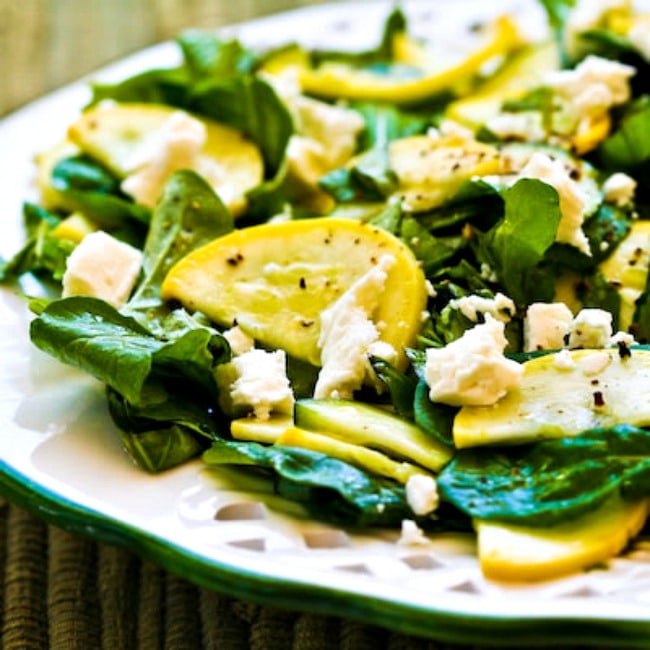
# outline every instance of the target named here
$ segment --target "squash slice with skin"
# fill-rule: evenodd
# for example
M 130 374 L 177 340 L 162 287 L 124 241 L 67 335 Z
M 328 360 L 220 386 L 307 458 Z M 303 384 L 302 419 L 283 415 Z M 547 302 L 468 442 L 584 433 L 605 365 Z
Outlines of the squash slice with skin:
M 478 539 L 478 553 L 481 569 L 486 578 L 506 582 L 529 582 L 547 580 L 584 570 L 607 561 L 621 552 L 629 541 L 637 535 L 643 526 L 650 511 L 650 501 L 645 501 L 626 503 L 617 494 L 595 510 L 574 520 L 550 527 L 542 528 L 509 525 L 487 521 L 474 521 Z
M 320 366 L 320 350 L 318 345 L 321 312 L 336 301 L 357 280 L 378 264 L 383 256 L 393 257 L 393 263 L 388 271 L 381 298 L 372 318 L 380 331 L 380 339 L 393 346 L 399 356 L 398 365 L 406 365 L 404 348 L 413 344 L 421 325 L 421 315 L 427 299 L 424 275 L 414 255 L 401 241 L 383 229 L 348 219 L 326 217 L 260 225 L 239 230 L 215 240 L 185 257 L 170 270 L 161 288 L 164 300 L 178 300 L 191 311 L 200 311 L 221 326 L 230 327 L 235 322 L 249 335 L 265 346 L 283 349 L 291 356 Z
M 68 130 L 68 137 L 79 149 L 99 162 L 121 179 L 132 173 L 131 164 L 139 149 L 151 139 L 155 138 L 170 117 L 180 110 L 166 105 L 131 103 L 112 103 L 99 105 L 86 111 Z M 191 115 L 206 127 L 206 139 L 201 154 L 218 172 L 218 181 L 213 185 L 216 191 L 233 214 L 240 214 L 246 207 L 245 193 L 262 183 L 264 172 L 264 162 L 259 148 L 234 128 L 204 117 Z
M 317 68 L 297 66 L 298 76 L 303 92 L 330 99 L 348 99 L 391 102 L 397 104 L 411 104 L 423 101 L 441 92 L 454 89 L 460 83 L 477 75 L 485 64 L 497 57 L 506 55 L 523 45 L 515 23 L 508 17 L 504 16 L 497 19 L 493 25 L 491 33 L 484 44 L 458 63 L 440 70 L 427 70 L 423 76 L 413 79 L 402 79 L 379 75 L 338 63 L 325 63 Z
M 606 260 L 601 263 L 600 269 L 607 280 L 616 287 L 621 299 L 618 328 L 622 330 L 628 330 L 633 321 L 636 301 L 642 294 L 647 284 L 650 260 L 650 221 L 637 220 L 633 222 L 629 233 Z
M 510 392 L 492 406 L 464 406 L 454 418 L 453 433 L 455 445 L 460 448 L 489 444 L 519 444 L 542 439 L 577 435 L 588 429 L 624 423 L 642 427 L 650 424 L 650 349 L 632 348 L 630 357 L 621 356 L 617 349 L 579 350 L 570 351 L 570 365 L 556 363 L 557 354 L 550 354 L 524 362 L 524 372 L 520 388 Z
M 453 102 L 447 107 L 446 116 L 472 129 L 478 128 L 500 113 L 503 103 L 507 101 L 517 99 L 541 83 L 545 74 L 560 67 L 560 57 L 556 43 L 551 41 L 529 46 L 516 53 L 502 67 L 474 92 Z

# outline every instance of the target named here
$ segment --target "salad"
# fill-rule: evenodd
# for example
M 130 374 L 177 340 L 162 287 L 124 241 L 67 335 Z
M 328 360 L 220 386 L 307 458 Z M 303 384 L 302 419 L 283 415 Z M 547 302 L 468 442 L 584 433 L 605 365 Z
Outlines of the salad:
M 650 171 L 650 16 L 624 0 L 604 2 L 545 0 L 548 30 L 533 39 L 507 14 L 474 27 L 463 56 L 444 56 L 433 44 L 414 38 L 399 4 L 388 14 L 376 47 L 361 52 L 313 50 L 291 43 L 262 53 L 210 32 L 191 30 L 178 37 L 183 62 L 176 68 L 150 70 L 112 85 L 93 85 L 93 99 L 53 149 L 41 152 L 36 159 L 39 201 L 24 204 L 25 246 L 0 266 L 2 282 L 19 284 L 25 275 L 39 279 L 44 292 L 26 297 L 33 314 L 29 336 L 36 347 L 104 382 L 108 407 L 129 456 L 145 471 L 162 472 L 198 457 L 210 467 L 231 466 L 268 476 L 277 494 L 302 505 L 310 517 L 351 527 L 397 527 L 404 545 L 450 530 L 476 531 L 481 568 L 487 578 L 506 581 L 542 580 L 606 563 L 643 529 L 650 510 L 650 198 L 647 178 Z

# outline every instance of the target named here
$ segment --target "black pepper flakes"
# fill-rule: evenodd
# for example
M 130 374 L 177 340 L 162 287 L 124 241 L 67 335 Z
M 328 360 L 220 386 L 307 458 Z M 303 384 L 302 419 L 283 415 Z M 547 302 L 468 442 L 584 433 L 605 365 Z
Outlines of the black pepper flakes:
M 596 408 L 600 408 L 604 406 L 605 402 L 603 394 L 601 391 L 595 391 L 593 394 L 594 401 L 594 405 Z
M 630 358 L 631 356 L 631 351 L 627 344 L 623 341 L 617 341 L 618 352 L 621 359 Z
M 226 258 L 226 261 L 228 265 L 233 266 L 238 266 L 244 259 L 244 258 L 242 254 L 238 252 L 239 253 L 237 253 Z

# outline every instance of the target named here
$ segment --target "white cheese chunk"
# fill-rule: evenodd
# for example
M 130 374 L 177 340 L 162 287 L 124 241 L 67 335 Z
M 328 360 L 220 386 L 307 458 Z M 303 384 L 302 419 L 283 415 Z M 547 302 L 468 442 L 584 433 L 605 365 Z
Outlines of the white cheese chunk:
M 397 543 L 401 546 L 410 546 L 425 545 L 429 543 L 429 541 L 425 535 L 423 530 L 412 520 L 406 519 L 402 521 L 401 533 Z
M 366 124 L 360 114 L 356 111 L 302 96 L 297 96 L 289 104 L 296 126 L 296 134 L 290 138 L 287 150 L 287 158 L 291 173 L 308 185 L 315 186 L 320 178 L 328 172 L 344 165 L 357 150 L 357 137 Z
M 508 112 L 499 114 L 489 119 L 485 126 L 500 139 L 505 140 L 512 140 L 526 142 L 540 142 L 545 140 L 546 136 L 546 130 L 543 124 L 543 117 L 541 112 L 537 111 L 524 111 L 515 113 Z
M 473 294 L 449 301 L 450 306 L 459 310 L 465 317 L 474 322 L 478 322 L 479 318 L 479 314 L 489 314 L 496 319 L 505 322 L 509 322 L 516 312 L 516 308 L 514 302 L 510 298 L 499 292 L 492 298 L 488 298 Z
M 628 205 L 633 201 L 637 184 L 636 180 L 623 172 L 616 172 L 607 178 L 603 185 L 603 189 L 605 201 L 621 207 Z
M 428 515 L 437 509 L 439 502 L 439 498 L 436 481 L 432 476 L 421 474 L 413 474 L 407 481 L 405 487 L 407 502 L 414 514 L 421 516 Z
M 354 283 L 337 301 L 321 313 L 321 329 L 318 344 L 321 350 L 321 366 L 314 393 L 315 398 L 351 398 L 354 391 L 360 388 L 369 374 L 368 354 L 396 356 L 396 352 L 391 348 L 372 346 L 379 341 L 380 332 L 372 319 L 372 315 L 380 301 L 389 269 L 395 264 L 395 258 L 387 255 L 381 258 L 376 265 Z
M 118 309 L 123 306 L 128 299 L 137 281 L 142 262 L 142 253 L 137 249 L 121 241 L 102 231 L 87 234 L 67 259 L 65 272 L 62 279 L 62 297 L 75 296 L 87 296 L 100 298 Z
M 239 326 L 235 326 L 223 332 L 222 334 L 229 344 L 232 354 L 238 356 L 247 352 L 248 352 L 254 348 L 254 339 L 246 334 Z
M 429 394 L 430 400 L 457 406 L 468 405 L 491 405 L 520 384 L 523 368 L 520 364 L 506 358 L 503 353 L 507 344 L 503 323 L 486 314 L 485 323 L 477 325 L 465 332 L 462 337 L 442 348 L 427 348 L 426 353 L 425 378 L 430 390 Z
M 570 349 L 581 348 L 604 348 L 608 346 L 612 337 L 612 315 L 610 312 L 600 309 L 587 308 L 580 311 L 573 320 L 570 333 L 568 346 Z
M 584 215 L 587 202 L 581 191 L 580 187 L 571 177 L 560 160 L 554 160 L 544 153 L 536 151 L 530 158 L 519 174 L 519 178 L 532 178 L 540 180 L 550 185 L 558 192 L 561 215 L 561 219 L 557 229 L 556 240 L 574 246 L 586 254 L 590 255 L 589 243 L 586 236 L 581 228 L 584 220 Z
M 524 351 L 562 349 L 565 344 L 565 338 L 570 332 L 573 320 L 573 315 L 571 311 L 564 303 L 558 302 L 554 303 L 533 303 L 528 307 L 524 323 Z
M 270 352 L 259 349 L 253 349 L 234 357 L 230 362 L 217 366 L 216 378 L 220 391 L 220 405 L 225 412 L 235 415 L 253 412 L 258 420 L 267 420 L 272 412 L 291 415 L 293 411 L 295 400 L 286 372 L 286 354 L 282 349 Z
M 543 84 L 552 89 L 568 117 L 574 119 L 576 132 L 584 131 L 590 128 L 592 124 L 604 116 L 612 107 L 625 103 L 631 97 L 630 79 L 637 72 L 634 67 L 615 61 L 594 55 L 588 55 L 573 69 L 554 71 L 545 76 Z
M 181 169 L 197 169 L 200 165 L 200 153 L 206 141 L 206 129 L 204 124 L 182 111 L 175 111 L 165 122 L 162 127 L 143 142 L 136 150 L 127 165 L 132 171 L 122 182 L 122 190 L 134 198 L 137 202 L 150 207 L 154 206 L 170 174 Z

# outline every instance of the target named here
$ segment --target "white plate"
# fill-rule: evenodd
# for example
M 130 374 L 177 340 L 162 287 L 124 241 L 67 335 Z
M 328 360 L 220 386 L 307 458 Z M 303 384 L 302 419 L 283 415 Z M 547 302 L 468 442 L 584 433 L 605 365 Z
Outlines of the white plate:
M 476 561 L 474 540 L 470 536 L 440 535 L 421 547 L 399 546 L 397 530 L 359 534 L 300 519 L 274 509 L 274 501 L 256 492 L 256 484 L 239 485 L 203 468 L 199 461 L 161 475 L 151 476 L 131 465 L 107 414 L 102 387 L 90 379 L 51 360 L 31 346 L 28 337 L 29 314 L 22 299 L 5 288 L 0 293 L 0 471 L 0 490 L 9 498 L 60 525 L 97 538 L 124 545 L 190 580 L 226 593 L 260 602 L 350 617 L 408 632 L 441 639 L 488 644 L 545 644 L 557 642 L 650 646 L 650 542 L 639 541 L 625 557 L 613 561 L 606 569 L 532 586 L 503 586 L 483 580 Z M 1 253 L 8 257 L 21 244 L 20 205 L 31 193 L 33 154 L 56 141 L 90 96 L 84 79 L 20 110 L 0 123 L 0 165 L 2 221 Z M 360 48 L 377 40 L 389 3 L 356 3 L 309 8 L 243 25 L 230 30 L 250 44 L 269 45 L 296 39 L 309 44 Z M 499 8 L 516 11 L 529 26 L 544 22 L 541 12 L 532 2 L 521 0 L 479 3 L 468 0 L 416 1 L 404 5 L 418 33 L 435 33 L 451 48 L 460 41 L 452 26 L 475 21 Z M 141 70 L 175 64 L 179 56 L 175 45 L 167 43 L 144 51 L 92 76 L 103 81 L 117 80 Z

